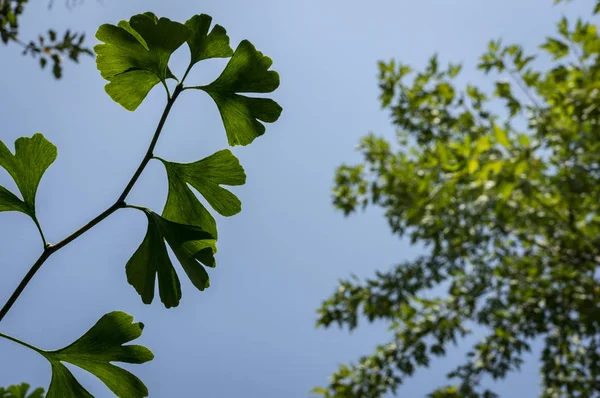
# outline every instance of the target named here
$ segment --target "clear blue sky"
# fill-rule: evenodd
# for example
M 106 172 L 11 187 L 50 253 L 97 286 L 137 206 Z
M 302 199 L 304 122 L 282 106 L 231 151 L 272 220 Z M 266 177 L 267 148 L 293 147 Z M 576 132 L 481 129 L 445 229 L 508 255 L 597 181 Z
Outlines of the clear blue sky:
M 125 278 L 124 265 L 144 237 L 146 222 L 142 213 L 122 210 L 50 259 L 0 326 L 0 330 L 46 349 L 60 348 L 81 335 L 105 313 L 123 309 L 147 325 L 140 342 L 152 348 L 157 358 L 148 364 L 132 367 L 150 389 L 150 397 L 242 397 L 280 398 L 307 397 L 312 386 L 324 384 L 340 362 L 352 361 L 387 339 L 385 325 L 365 326 L 351 335 L 341 330 L 315 330 L 315 308 L 334 290 L 338 278 L 354 273 L 364 277 L 415 255 L 419 250 L 392 236 L 380 212 L 372 211 L 346 219 L 329 204 L 334 168 L 342 162 L 356 160 L 355 145 L 367 131 L 394 136 L 386 113 L 379 110 L 376 61 L 393 57 L 410 64 L 422 66 L 433 52 L 438 52 L 442 61 L 465 61 L 463 79 L 480 84 L 483 78 L 473 67 L 489 39 L 501 37 L 531 49 L 553 30 L 553 24 L 564 11 L 571 15 L 590 10 L 590 1 L 579 0 L 569 7 L 553 7 L 550 0 L 430 0 L 331 1 L 243 0 L 213 1 L 104 0 L 101 4 L 91 0 L 68 11 L 61 0 L 48 12 L 46 0 L 32 0 L 22 19 L 23 39 L 49 28 L 88 31 L 88 44 L 95 43 L 94 32 L 101 23 L 114 23 L 146 10 L 182 22 L 195 13 L 208 13 L 228 30 L 234 46 L 245 37 L 272 59 L 283 83 L 274 96 L 285 109 L 280 120 L 250 146 L 233 149 L 248 173 L 247 185 L 234 190 L 243 201 L 243 213 L 229 219 L 218 218 L 220 233 L 218 267 L 210 272 L 213 286 L 205 292 L 196 291 L 184 277 L 182 305 L 167 311 L 158 301 L 146 307 Z M 65 78 L 57 83 L 31 59 L 20 56 L 20 48 L 1 46 L 0 51 L 0 139 L 11 147 L 16 138 L 40 132 L 59 147 L 59 156 L 42 181 L 38 194 L 38 214 L 50 242 L 57 242 L 106 208 L 121 192 L 142 157 L 164 105 L 164 94 L 158 86 L 135 113 L 126 112 L 103 92 L 104 83 L 90 57 L 77 66 L 66 63 Z M 182 162 L 195 161 L 227 146 L 216 106 L 202 93 L 185 92 L 176 105 L 155 153 L 164 158 Z M 4 302 L 40 252 L 40 242 L 34 226 L 25 215 L 4 212 L 0 216 L 0 303 Z M 49 385 L 50 367 L 44 359 L 8 341 L 0 341 L 0 386 L 28 380 L 32 385 Z M 163 167 L 152 162 L 127 201 L 160 211 L 166 197 L 166 178 Z M 443 373 L 463 358 L 459 351 L 412 378 L 401 391 L 402 396 L 419 396 L 444 383 Z M 530 365 L 498 389 L 502 396 L 529 397 L 537 393 L 537 369 Z M 188 82 L 208 82 L 217 76 L 224 62 L 214 61 L 195 69 Z M 74 370 L 86 387 L 99 398 L 112 396 L 100 382 L 82 371 Z M 188 58 L 184 46 L 173 58 L 174 72 L 180 75 Z M 4 171 L 0 171 L 0 185 L 15 187 Z

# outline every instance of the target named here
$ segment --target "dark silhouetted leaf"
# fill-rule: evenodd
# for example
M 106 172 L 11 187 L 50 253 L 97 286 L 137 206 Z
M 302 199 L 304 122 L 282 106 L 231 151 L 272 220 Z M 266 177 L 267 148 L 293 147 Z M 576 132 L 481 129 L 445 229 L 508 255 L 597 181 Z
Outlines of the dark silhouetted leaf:
M 114 362 L 137 364 L 148 362 L 154 358 L 152 352 L 145 347 L 138 345 L 123 345 L 140 337 L 144 326 L 140 323 L 133 323 L 133 317 L 123 312 L 112 312 L 103 316 L 91 329 L 75 342 L 65 348 L 55 351 L 44 351 L 40 352 L 52 363 L 52 379 L 46 398 L 78 398 L 91 396 L 77 381 L 70 372 L 61 362 L 66 362 L 77 366 L 89 372 L 99 378 L 118 398 L 140 398 L 148 396 L 148 391 L 144 384 L 135 376 L 129 372 L 112 364 Z
M 127 263 L 126 267 L 127 277 L 129 282 L 141 296 L 144 303 L 149 304 L 154 300 L 155 280 L 158 276 L 160 298 L 167 308 L 178 306 L 181 296 L 180 282 L 169 258 L 164 241 L 168 243 L 186 273 L 192 282 L 200 291 L 210 286 L 209 277 L 203 266 L 215 267 L 214 254 L 216 250 L 215 240 L 211 234 L 195 226 L 176 223 L 168 220 L 147 209 L 138 208 L 146 214 L 148 221 L 148 230 L 142 243 Z

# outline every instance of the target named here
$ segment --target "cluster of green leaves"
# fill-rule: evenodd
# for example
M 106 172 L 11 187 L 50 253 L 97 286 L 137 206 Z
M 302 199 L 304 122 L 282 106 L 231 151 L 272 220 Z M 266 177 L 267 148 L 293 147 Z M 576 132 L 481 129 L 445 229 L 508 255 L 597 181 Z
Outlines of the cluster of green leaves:
M 53 76 L 57 79 L 62 78 L 63 66 L 63 57 L 66 56 L 73 61 L 78 63 L 81 55 L 93 55 L 91 50 L 83 46 L 85 38 L 85 34 L 81 33 L 74 33 L 67 29 L 61 39 L 53 29 L 47 31 L 47 36 L 39 35 L 37 41 L 32 40 L 27 43 L 19 38 L 19 19 L 24 10 L 28 0 L 0 0 L 0 40 L 5 44 L 11 42 L 19 44 L 23 47 L 23 56 L 28 54 L 37 59 L 42 69 L 51 61 Z
M 5 45 L 10 41 L 17 38 L 19 26 L 19 18 L 23 11 L 28 0 L 4 0 L 0 2 L 0 38 Z
M 39 59 L 40 68 L 44 69 L 50 60 L 52 63 L 52 70 L 53 76 L 57 79 L 62 78 L 63 68 L 63 57 L 66 56 L 74 62 L 78 64 L 81 54 L 94 55 L 90 49 L 83 46 L 85 35 L 84 33 L 74 33 L 69 30 L 65 31 L 64 35 L 60 39 L 54 30 L 49 30 L 47 39 L 40 35 L 37 43 L 31 40 L 24 48 L 23 55 L 28 54 L 35 58 Z
M 96 37 L 103 43 L 96 45 L 97 66 L 102 76 L 108 81 L 105 90 L 112 99 L 130 111 L 137 109 L 149 92 L 161 82 L 167 94 L 167 102 L 151 144 L 137 171 L 115 204 L 79 230 L 55 245 L 46 241 L 36 215 L 35 200 L 40 178 L 57 157 L 57 149 L 40 134 L 16 140 L 14 154 L 0 141 L 0 164 L 12 177 L 22 197 L 0 186 L 0 211 L 17 211 L 29 215 L 38 227 L 46 249 L 0 313 L 0 322 L 14 303 L 29 281 L 49 256 L 119 209 L 129 208 L 141 211 L 146 217 L 148 224 L 146 236 L 125 266 L 127 279 L 140 295 L 144 303 L 150 304 L 154 298 L 157 279 L 160 298 L 166 308 L 178 306 L 182 295 L 180 281 L 166 249 L 167 243 L 193 285 L 201 291 L 210 286 L 210 280 L 205 267 L 215 267 L 216 244 L 218 236 L 215 218 L 196 196 L 192 188 L 200 193 L 213 210 L 222 216 L 233 216 L 241 211 L 241 200 L 222 186 L 237 186 L 245 183 L 246 175 L 238 160 L 228 148 L 195 162 L 179 163 L 165 160 L 154 155 L 154 149 L 173 104 L 184 90 L 203 91 L 213 98 L 220 112 L 229 145 L 247 145 L 266 131 L 262 122 L 275 122 L 283 109 L 272 99 L 246 96 L 241 93 L 270 93 L 279 86 L 279 75 L 270 69 L 272 62 L 245 39 L 233 51 L 224 27 L 213 25 L 211 17 L 203 14 L 194 16 L 184 24 L 157 17 L 149 12 L 137 15 L 116 25 L 106 24 L 99 27 Z M 119 362 L 140 364 L 151 360 L 154 356 L 146 347 L 122 345 L 141 336 L 143 324 L 132 324 L 132 316 L 119 312 L 104 315 L 82 338 L 65 348 L 55 351 L 45 351 L 7 335 L 0 336 L 34 350 L 51 363 L 52 378 L 46 398 L 78 398 L 91 396 L 62 363 L 71 363 L 95 375 L 119 398 L 147 397 L 148 391 L 142 382 L 129 372 L 110 363 Z M 149 209 L 125 203 L 125 199 L 147 164 L 153 159 L 160 161 L 166 169 L 168 178 L 168 197 L 161 215 Z M 230 58 L 220 76 L 211 84 L 204 86 L 183 86 L 190 69 L 200 61 L 211 58 Z M 186 42 L 190 51 L 190 64 L 181 79 L 177 78 L 168 66 L 172 53 Z M 178 83 L 171 94 L 168 84 L 172 78 Z
M 324 397 L 381 397 L 395 390 L 412 375 L 476 328 L 485 336 L 468 350 L 464 361 L 447 375 L 452 384 L 433 391 L 430 397 L 494 397 L 498 395 L 486 388 L 485 379 L 501 379 L 520 368 L 534 341 L 540 343 L 541 397 L 588 397 L 600 394 L 600 201 L 600 39 L 596 26 L 581 19 L 571 25 L 564 17 L 557 25 L 557 36 L 547 38 L 536 55 L 526 53 L 522 47 L 493 41 L 480 61 L 479 70 L 499 76 L 492 96 L 471 85 L 460 91 L 452 81 L 460 71 L 460 64 L 441 68 L 435 56 L 424 71 L 407 80 L 412 68 L 394 62 L 380 63 L 381 103 L 390 112 L 397 131 L 397 144 L 371 134 L 359 144 L 364 162 L 338 167 L 334 191 L 334 205 L 347 215 L 366 205 L 381 206 L 393 232 L 427 248 L 427 254 L 363 281 L 356 278 L 342 281 L 334 294 L 319 309 L 318 325 L 326 327 L 336 322 L 340 327 L 356 328 L 361 317 L 389 322 L 393 339 L 356 363 L 342 366 L 332 376 L 329 385 L 314 390 Z M 540 71 L 532 66 L 540 56 L 552 66 Z M 490 108 L 504 104 L 506 112 L 493 113 Z
M 0 387 L 0 398 L 43 398 L 44 394 L 44 390 L 42 388 L 38 388 L 29 394 L 30 385 L 26 383 L 23 383 L 19 385 L 13 385 L 6 388 Z

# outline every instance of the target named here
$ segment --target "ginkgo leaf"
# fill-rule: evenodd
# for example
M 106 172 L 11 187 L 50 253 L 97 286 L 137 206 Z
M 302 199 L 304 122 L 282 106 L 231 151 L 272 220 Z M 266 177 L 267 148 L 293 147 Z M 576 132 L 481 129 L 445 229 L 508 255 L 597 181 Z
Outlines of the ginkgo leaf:
M 173 76 L 168 67 L 168 63 L 172 53 L 191 37 L 191 30 L 183 24 L 164 18 L 158 19 L 153 13 L 147 13 L 135 15 L 128 21 L 121 21 L 117 26 L 109 24 L 100 25 L 95 37 L 104 43 L 93 47 L 97 55 L 96 63 L 102 77 L 110 82 L 104 88 L 112 99 L 128 110 L 132 111 L 136 109 L 155 85 Z
M 118 398 L 142 398 L 148 396 L 148 391 L 146 387 L 138 378 L 128 371 L 113 364 L 113 362 L 140 364 L 151 360 L 155 357 L 150 350 L 143 346 L 125 344 L 141 336 L 144 325 L 140 323 L 133 323 L 133 317 L 123 312 L 116 311 L 104 315 L 94 326 L 75 342 L 64 348 L 53 351 L 46 351 L 15 339 L 10 339 L 34 350 L 43 356 L 50 362 L 52 370 L 52 377 L 46 398 L 94 398 L 91 394 L 81 385 L 71 372 L 63 363 L 68 363 L 79 367 L 99 378 Z M 43 391 L 36 390 L 31 398 L 38 398 Z
M 265 133 L 265 127 L 260 121 L 271 123 L 277 121 L 283 109 L 272 99 L 241 96 L 237 93 L 268 93 L 274 91 L 279 85 L 279 75 L 274 71 L 269 70 L 272 60 L 261 53 L 247 40 L 243 40 L 239 45 L 220 76 L 209 85 L 194 87 L 205 91 L 213 98 L 220 112 L 230 145 L 248 145 L 257 137 Z
M 0 141 L 0 166 L 4 168 L 11 176 L 15 182 L 22 196 L 22 200 L 5 188 L 0 186 L 0 211 L 20 211 L 35 218 L 35 200 L 37 191 L 41 178 L 49 166 L 53 163 L 57 156 L 57 148 L 42 135 L 38 133 L 30 137 L 22 137 L 16 140 L 15 145 L 15 152 L 14 156 L 2 141 Z
M 214 218 L 196 197 L 187 184 L 195 188 L 218 213 L 224 216 L 231 216 L 241 212 L 241 202 L 233 193 L 221 187 L 221 185 L 236 186 L 243 185 L 247 179 L 244 170 L 237 159 L 230 150 L 221 150 L 208 157 L 196 162 L 185 164 L 170 162 L 160 159 L 166 167 L 169 183 L 169 191 L 166 204 L 162 215 L 167 219 L 178 223 L 197 226 L 217 237 L 216 223 Z
M 63 364 L 58 361 L 50 360 L 52 371 L 51 383 L 46 398 L 94 398 L 79 382 L 69 370 Z M 141 396 L 143 397 L 147 396 L 147 394 Z
M 198 289 L 203 290 L 209 286 L 209 276 L 203 266 L 215 267 L 214 256 L 216 249 L 214 237 L 210 233 L 192 225 L 186 225 L 170 221 L 147 209 L 137 208 L 146 214 L 148 221 L 148 230 L 142 243 L 127 263 L 126 268 L 128 282 L 133 286 L 140 295 L 144 303 L 149 304 L 154 300 L 155 282 L 158 276 L 159 293 L 163 304 L 168 308 L 177 306 L 181 298 L 181 290 L 179 278 L 169 258 L 165 242 L 169 245 L 191 281 Z
M 185 24 L 193 33 L 187 41 L 191 52 L 191 65 L 205 59 L 216 58 L 226 58 L 233 56 L 233 51 L 229 43 L 229 38 L 224 28 L 218 24 L 214 26 L 209 34 L 209 29 L 212 21 L 211 17 L 205 14 L 196 15 L 189 19 Z
M 43 388 L 38 388 L 33 391 L 28 395 L 30 385 L 26 383 L 23 383 L 19 385 L 13 385 L 6 388 L 0 388 L 0 398 L 43 398 L 44 390 Z
M 27 207 L 24 202 L 11 192 L 4 187 L 0 186 L 0 212 L 5 211 L 17 211 L 22 212 L 27 214 Z

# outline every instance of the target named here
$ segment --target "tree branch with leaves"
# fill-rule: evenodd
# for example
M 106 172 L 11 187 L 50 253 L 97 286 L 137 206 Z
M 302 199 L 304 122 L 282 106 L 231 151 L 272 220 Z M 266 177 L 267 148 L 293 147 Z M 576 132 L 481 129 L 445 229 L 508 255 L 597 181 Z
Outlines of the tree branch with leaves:
M 435 55 L 423 72 L 413 74 L 410 66 L 394 62 L 380 62 L 381 103 L 390 113 L 398 135 L 395 142 L 372 134 L 362 139 L 359 148 L 364 160 L 356 165 L 341 165 L 337 170 L 333 195 L 334 206 L 347 216 L 368 205 L 382 208 L 393 232 L 425 247 L 426 253 L 364 281 L 355 278 L 344 280 L 318 311 L 318 326 L 327 327 L 334 324 L 353 330 L 362 318 L 389 322 L 392 339 L 355 363 L 339 367 L 328 384 L 313 391 L 326 398 L 379 398 L 398 391 L 419 368 L 423 368 L 471 333 L 472 328 L 485 331 L 481 340 L 469 348 L 463 362 L 447 374 L 449 385 L 434 388 L 429 396 L 455 398 L 498 397 L 482 379 L 500 380 L 519 370 L 534 341 L 543 343 L 539 358 L 541 377 L 540 397 L 600 397 L 600 281 L 598 277 L 600 248 L 600 175 L 594 171 L 600 164 L 600 38 L 595 24 L 579 19 L 573 24 L 563 17 L 557 24 L 557 36 L 547 38 L 536 54 L 528 54 L 520 45 L 506 45 L 500 40 L 492 41 L 478 63 L 481 71 L 509 79 L 496 80 L 492 96 L 474 86 L 456 87 L 454 80 L 461 70 L 460 64 L 441 67 Z M 544 57 L 552 65 L 545 71 L 534 67 L 537 58 Z M 499 101 L 505 110 L 494 114 L 490 109 Z M 599 1 L 593 13 L 600 11 Z
M 96 36 L 102 43 L 95 47 L 97 66 L 103 78 L 108 81 L 105 90 L 112 99 L 129 111 L 137 110 L 151 89 L 160 84 L 166 91 L 167 101 L 147 151 L 129 182 L 115 202 L 91 221 L 57 243 L 47 242 L 37 217 L 35 204 L 37 188 L 44 173 L 57 157 L 57 149 L 41 134 L 16 140 L 14 154 L 0 141 L 0 164 L 14 179 L 21 197 L 0 186 L 0 211 L 16 211 L 28 215 L 38 227 L 44 248 L 39 258 L 17 287 L 0 311 L 0 323 L 14 306 L 33 278 L 49 257 L 119 210 L 127 209 L 141 212 L 145 217 L 148 227 L 146 236 L 125 265 L 126 278 L 147 305 L 153 302 L 157 281 L 159 296 L 166 308 L 178 306 L 182 297 L 179 277 L 168 254 L 166 244 L 170 247 L 186 275 L 197 289 L 204 290 L 211 285 L 206 268 L 215 268 L 218 235 L 215 217 L 200 202 L 191 188 L 199 192 L 215 211 L 222 216 L 233 216 L 241 211 L 241 201 L 223 186 L 244 185 L 246 178 L 244 169 L 230 150 L 224 149 L 196 162 L 180 163 L 165 160 L 155 155 L 155 149 L 171 110 L 183 92 L 204 92 L 214 99 L 222 118 L 228 142 L 232 146 L 249 144 L 266 131 L 262 122 L 276 122 L 283 109 L 271 98 L 249 97 L 244 93 L 271 93 L 279 86 L 279 75 L 270 69 L 272 62 L 245 39 L 234 50 L 230 46 L 226 30 L 218 24 L 211 28 L 212 18 L 204 14 L 194 16 L 184 24 L 158 17 L 150 12 L 133 16 L 129 21 L 121 21 L 118 25 L 104 24 L 98 30 Z M 111 362 L 140 364 L 154 359 L 151 351 L 140 345 L 123 345 L 140 337 L 144 324 L 133 322 L 133 316 L 120 312 L 113 312 L 103 316 L 93 327 L 74 343 L 59 350 L 47 351 L 3 333 L 0 337 L 35 351 L 49 361 L 53 374 L 46 398 L 92 397 L 90 393 L 81 385 L 63 363 L 75 365 L 95 375 L 119 398 L 147 397 L 149 391 L 137 377 Z M 126 202 L 128 195 L 151 160 L 162 162 L 167 171 L 169 192 L 162 214 Z M 213 58 L 230 58 L 220 77 L 205 87 L 183 85 L 190 70 L 199 62 Z M 168 66 L 171 54 L 186 42 L 190 51 L 190 62 L 182 78 L 178 79 Z M 176 84 L 172 94 L 167 83 L 174 80 Z
M 23 48 L 22 55 L 29 55 L 38 61 L 41 68 L 44 69 L 51 61 L 52 65 L 52 72 L 55 79 L 61 79 L 63 72 L 63 59 L 66 57 L 76 63 L 78 63 L 81 55 L 93 55 L 91 50 L 83 45 L 85 38 L 85 33 L 78 33 L 67 30 L 60 36 L 53 28 L 38 36 L 37 40 L 23 40 L 20 36 L 19 28 L 20 26 L 20 19 L 28 0 L 0 0 L 0 40 L 5 44 L 17 44 Z M 68 0 L 67 5 L 72 3 Z M 51 1 L 49 7 L 53 6 Z

